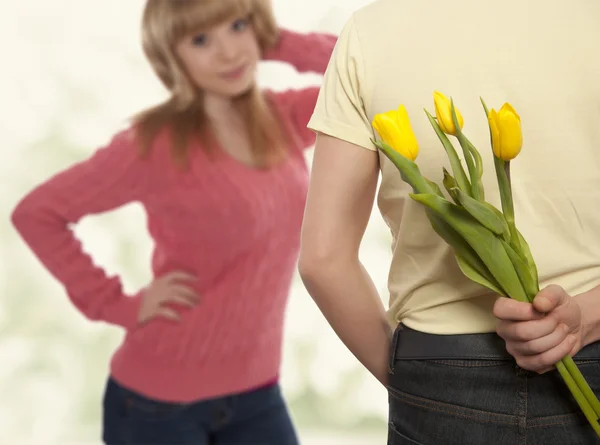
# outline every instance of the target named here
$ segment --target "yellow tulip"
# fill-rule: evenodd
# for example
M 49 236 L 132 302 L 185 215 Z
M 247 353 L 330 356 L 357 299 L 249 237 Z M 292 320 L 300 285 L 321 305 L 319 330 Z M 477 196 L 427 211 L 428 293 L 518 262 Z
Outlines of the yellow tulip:
M 413 161 L 416 159 L 419 149 L 417 140 L 412 128 L 408 114 L 404 106 L 400 105 L 398 109 L 375 115 L 372 124 L 375 129 L 382 139 L 396 151 L 404 157 Z
M 512 160 L 520 153 L 523 142 L 520 117 L 510 104 L 505 103 L 497 113 L 493 108 L 490 112 L 488 117 L 491 133 L 493 151 L 496 157 L 506 161 Z
M 457 130 L 452 119 L 451 102 L 443 93 L 436 91 L 434 93 L 434 102 L 437 121 L 438 124 L 444 133 L 456 136 L 457 134 Z M 462 129 L 464 125 L 464 121 L 462 116 L 458 109 L 455 107 L 455 112 L 460 129 Z

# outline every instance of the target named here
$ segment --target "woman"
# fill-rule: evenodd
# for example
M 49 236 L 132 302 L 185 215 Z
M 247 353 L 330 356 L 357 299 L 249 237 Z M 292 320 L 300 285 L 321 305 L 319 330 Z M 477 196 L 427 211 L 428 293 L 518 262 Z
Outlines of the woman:
M 308 176 L 302 150 L 314 144 L 313 133 L 305 128 L 318 94 L 318 87 L 279 93 L 258 90 L 255 73 L 260 57 L 292 63 L 298 70 L 323 73 L 336 39 L 325 35 L 301 35 L 277 29 L 268 0 L 209 0 L 179 1 L 147 0 L 143 18 L 143 47 L 152 67 L 171 94 L 167 101 L 138 115 L 129 129 L 120 133 L 88 159 L 52 177 L 24 197 L 12 214 L 14 225 L 47 269 L 64 285 L 72 302 L 87 317 L 123 327 L 127 335 L 113 358 L 104 401 L 104 441 L 108 444 L 297 444 L 297 439 L 278 386 L 284 312 L 297 257 Z M 140 202 L 147 212 L 149 230 L 155 244 L 152 266 L 155 280 L 134 296 L 125 296 L 119 278 L 109 278 L 83 251 L 68 227 L 85 216 L 114 209 L 134 201 Z
M 472 0 L 405 2 L 380 0 L 354 13 L 339 38 L 310 127 L 318 132 L 303 231 L 299 270 L 308 290 L 344 343 L 390 392 L 389 444 L 461 445 L 500 444 L 587 444 L 599 441 L 556 371 L 545 372 L 564 355 L 573 353 L 592 388 L 600 395 L 600 249 L 599 126 L 600 119 L 599 60 L 586 55 L 600 52 L 600 7 L 589 1 L 508 0 L 500 7 Z M 432 110 L 435 89 L 453 97 L 464 118 L 465 131 L 484 156 L 484 183 L 487 199 L 500 206 L 489 141 L 489 128 L 478 97 L 496 109 L 508 100 L 521 113 L 525 142 L 522 152 L 512 166 L 517 225 L 531 246 L 544 288 L 532 305 L 498 297 L 464 277 L 446 243 L 432 230 L 421 205 L 407 197 L 411 191 L 393 164 L 374 149 L 373 116 L 406 106 L 421 149 L 416 162 L 425 176 L 441 185 L 443 166 L 450 170 L 446 155 L 422 109 Z M 390 302 L 387 314 L 370 279 L 359 260 L 359 246 L 371 212 L 380 171 L 378 206 L 392 234 L 392 258 L 388 283 Z

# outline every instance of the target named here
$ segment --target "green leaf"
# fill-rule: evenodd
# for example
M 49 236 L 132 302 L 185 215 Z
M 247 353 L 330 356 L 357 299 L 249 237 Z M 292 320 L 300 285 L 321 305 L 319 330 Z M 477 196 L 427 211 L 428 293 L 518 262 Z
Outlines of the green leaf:
M 517 230 L 517 234 L 519 238 L 520 242 L 519 247 L 520 245 L 520 252 L 519 252 L 526 262 L 530 270 L 531 275 L 533 278 L 535 283 L 535 287 L 539 289 L 539 279 L 537 267 L 529 246 L 522 234 Z
M 456 204 L 460 205 L 460 203 L 457 192 L 458 188 L 456 181 L 444 167 L 443 172 L 444 177 L 443 180 L 443 184 L 448 193 Z
M 388 159 L 394 164 L 399 171 L 403 181 L 411 185 L 414 191 L 418 193 L 437 193 L 431 187 L 427 180 L 422 175 L 417 164 L 403 156 L 386 143 L 373 140 L 371 141 L 379 150 L 383 152 Z
M 425 178 L 425 180 L 438 196 L 443 197 L 443 194 L 438 184 Z
M 487 206 L 464 193 L 460 190 L 457 190 L 458 199 L 463 207 L 479 222 L 495 234 L 499 235 L 503 235 L 506 227 L 502 220 Z
M 486 121 L 488 120 L 489 112 L 489 110 L 483 98 L 481 97 L 480 96 L 480 100 L 484 109 L 484 110 L 486 117 Z
M 434 117 L 425 110 L 425 112 L 433 128 L 445 149 L 455 178 L 458 186 L 462 190 L 471 196 L 471 186 L 464 170 L 460 159 L 454 147 L 451 142 L 443 131 L 439 126 Z
M 490 273 L 489 276 L 483 276 L 470 262 L 460 255 L 455 252 L 455 256 L 458 264 L 463 274 L 472 281 L 500 295 L 507 297 L 504 291 L 496 281 Z M 481 261 L 478 257 L 476 258 Z
M 506 294 L 476 253 L 460 234 L 455 230 L 442 218 L 430 210 L 426 210 L 428 218 L 435 232 L 453 249 L 456 259 L 461 270 L 466 277 L 479 284 L 501 295 L 507 296 Z
M 501 239 L 478 222 L 464 209 L 434 194 L 410 194 L 411 198 L 427 207 L 434 212 L 446 222 L 469 244 L 497 282 L 508 296 L 519 301 L 529 302 L 529 300 L 517 273 Z
M 489 208 L 491 211 L 495 213 L 497 217 L 501 220 L 504 227 L 504 230 L 502 235 L 504 239 L 506 242 L 510 242 L 511 237 L 510 230 L 509 226 L 502 212 L 494 206 L 491 204 L 487 202 L 483 202 L 482 204 Z
M 530 302 L 532 302 L 539 291 L 535 278 L 531 275 L 531 271 L 527 263 L 520 254 L 515 251 L 509 244 L 502 240 L 505 249 L 517 273 Z
M 449 173 L 445 167 L 443 167 L 443 174 L 444 178 L 443 179 L 443 183 L 446 189 L 458 188 L 455 178 Z

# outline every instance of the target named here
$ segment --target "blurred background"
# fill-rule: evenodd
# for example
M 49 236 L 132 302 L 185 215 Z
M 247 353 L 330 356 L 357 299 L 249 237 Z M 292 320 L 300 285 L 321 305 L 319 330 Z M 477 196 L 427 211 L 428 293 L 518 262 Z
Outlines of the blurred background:
M 52 0 L 0 0 L 0 47 L 3 51 L 0 90 L 0 130 L 2 135 L 0 173 L 4 191 L 0 196 L 0 295 L 0 445 L 99 445 L 101 399 L 110 357 L 121 338 L 122 330 L 86 320 L 71 306 L 61 286 L 50 277 L 17 236 L 9 221 L 9 214 L 18 200 L 37 183 L 88 155 L 125 125 L 127 119 L 139 110 L 162 100 L 165 93 L 143 56 L 138 36 L 143 0 Z M 304 445 L 382 445 L 386 442 L 387 392 L 361 367 L 332 332 L 296 276 L 292 289 L 287 316 L 282 385 Z M 150 240 L 145 231 L 145 216 L 140 206 L 131 205 L 108 214 L 84 219 L 75 231 L 98 264 L 122 276 L 128 292 L 136 290 L 150 281 Z M 281 26 L 300 31 L 325 31 L 337 34 L 352 12 L 370 0 L 272 0 Z M 387 304 L 386 281 L 390 258 L 390 234 L 375 208 L 360 254 Z M 299 75 L 292 67 L 270 62 L 260 67 L 260 83 L 275 90 L 321 83 L 320 75 Z

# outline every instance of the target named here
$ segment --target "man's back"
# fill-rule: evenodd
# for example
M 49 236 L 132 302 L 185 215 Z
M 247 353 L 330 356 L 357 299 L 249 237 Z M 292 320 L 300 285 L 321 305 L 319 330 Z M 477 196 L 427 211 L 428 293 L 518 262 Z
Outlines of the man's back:
M 389 389 L 388 444 L 412 443 L 456 445 L 597 443 L 600 431 L 593 412 L 569 394 L 557 370 L 548 371 L 564 356 L 573 354 L 593 392 L 600 395 L 600 100 L 600 1 L 596 0 L 505 0 L 495 3 L 478 0 L 380 0 L 355 13 L 340 35 L 309 127 L 322 133 L 317 140 L 304 226 L 301 268 L 307 288 L 336 332 L 358 359 Z M 441 185 L 443 167 L 449 168 L 446 154 L 422 108 L 433 112 L 433 91 L 438 90 L 452 97 L 464 116 L 464 132 L 483 153 L 485 197 L 500 208 L 487 120 L 479 97 L 496 110 L 509 101 L 521 115 L 525 142 L 521 153 L 511 164 L 517 225 L 529 243 L 541 277 L 541 285 L 556 284 L 537 293 L 533 306 L 498 296 L 464 278 L 448 245 L 433 231 L 421 205 L 413 201 L 396 167 L 373 146 L 373 116 L 405 105 L 421 148 L 416 162 L 427 177 Z M 360 243 L 380 166 L 382 177 L 377 204 L 393 235 L 393 258 L 389 276 L 390 316 L 400 324 L 391 338 L 381 327 L 382 308 L 356 257 L 356 246 Z
M 498 108 L 509 101 L 521 115 L 524 135 L 523 152 L 511 163 L 517 225 L 530 244 L 541 275 L 541 286 L 555 282 L 574 295 L 600 283 L 600 3 L 596 0 L 505 0 L 501 3 L 472 0 L 441 1 L 437 0 L 379 0 L 355 13 L 342 34 L 330 72 L 323 95 L 356 94 L 355 106 L 362 107 L 362 130 L 355 130 L 353 142 L 374 150 L 370 125 L 373 115 L 406 105 L 421 149 L 417 162 L 425 176 L 441 184 L 442 166 L 449 168 L 446 155 L 422 108 L 434 112 L 432 96 L 434 89 L 452 97 L 465 118 L 464 131 L 483 154 L 486 198 L 500 207 L 489 141 L 489 131 L 479 96 L 483 97 L 490 108 Z M 389 282 L 391 297 L 390 316 L 410 327 L 434 333 L 492 332 L 496 322 L 490 309 L 496 297 L 463 277 L 448 246 L 432 231 L 420 205 L 407 198 L 408 189 L 394 166 L 382 155 L 382 182 L 377 203 L 394 236 L 394 253 Z M 344 100 L 329 100 L 328 118 L 342 122 L 344 111 L 331 106 Z M 332 76 L 347 76 L 347 88 L 327 88 Z M 317 122 L 328 97 L 322 97 L 312 120 Z

